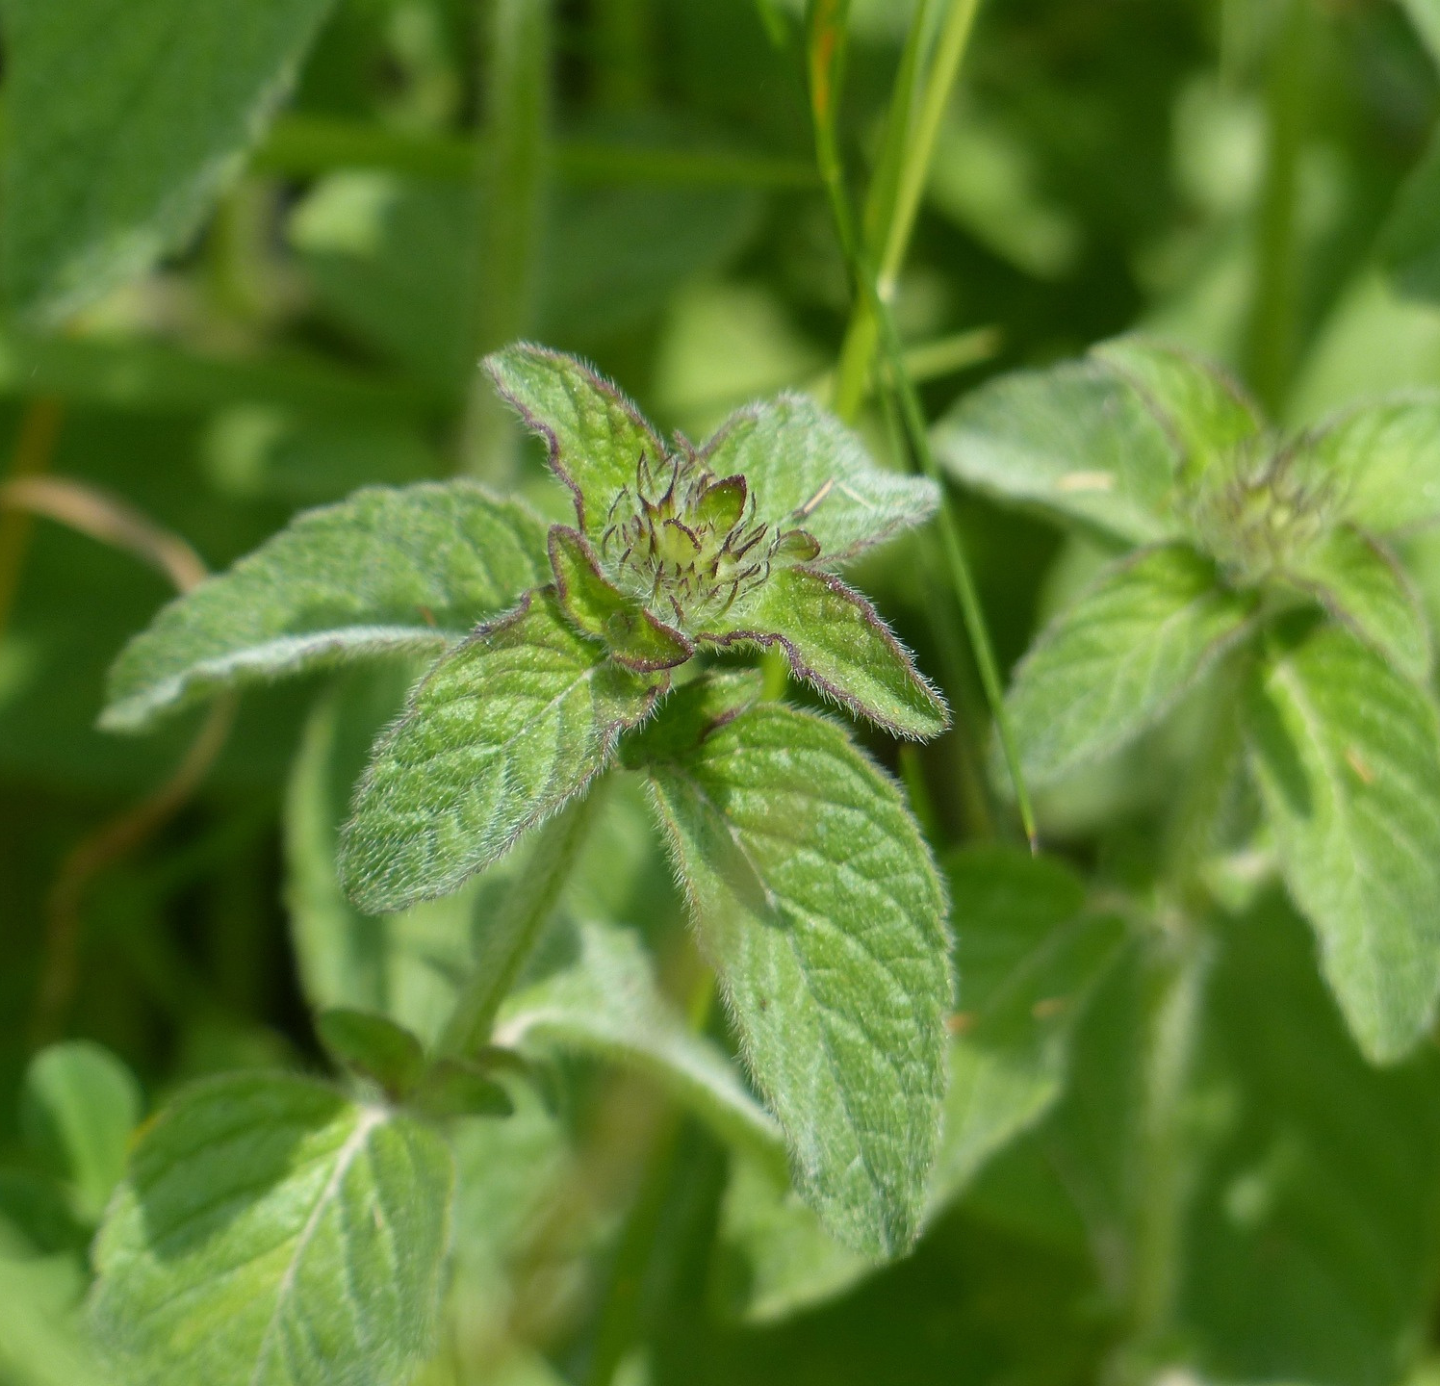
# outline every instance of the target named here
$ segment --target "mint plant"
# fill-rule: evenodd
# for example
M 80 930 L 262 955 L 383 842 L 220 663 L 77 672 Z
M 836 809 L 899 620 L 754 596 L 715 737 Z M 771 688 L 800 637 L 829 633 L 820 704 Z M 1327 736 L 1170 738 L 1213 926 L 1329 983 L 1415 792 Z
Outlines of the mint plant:
M 1258 409 L 1225 374 L 1175 349 L 1138 338 L 1098 347 L 1085 363 L 999 382 L 965 403 L 943 425 L 937 447 L 956 476 L 1093 526 L 1114 543 L 1140 546 L 1120 557 L 1046 630 L 1017 671 L 1008 702 L 1030 782 L 1048 784 L 1131 741 L 1162 718 L 1203 679 L 1216 725 L 1203 752 L 1222 807 L 1225 779 L 1249 773 L 1260 793 L 1264 826 L 1292 897 L 1317 931 L 1323 970 L 1362 1049 L 1379 1063 L 1411 1052 L 1432 1022 L 1440 992 L 1440 723 L 1429 681 L 1433 658 L 1429 622 L 1393 544 L 1438 516 L 1429 473 L 1440 412 L 1430 394 L 1364 405 L 1294 436 L 1266 428 Z M 1212 849 L 1213 809 L 1185 850 L 1202 858 Z
M 183 1379 L 225 1360 L 308 1379 L 315 1352 L 368 1380 L 388 1380 L 428 1344 L 449 1218 L 449 1154 L 427 1120 L 510 1110 L 492 1040 L 547 1030 L 584 1048 L 641 1050 L 771 1170 L 784 1149 L 796 1186 L 832 1234 L 864 1255 L 898 1255 L 917 1235 L 945 1087 L 945 1020 L 952 996 L 945 894 L 926 843 L 900 792 L 834 721 L 763 697 L 759 680 L 706 658 L 733 648 L 775 648 L 820 695 L 900 737 L 934 737 L 949 724 L 946 707 L 870 604 L 833 570 L 934 513 L 934 484 L 881 471 L 848 429 L 798 395 L 740 411 L 699 448 L 681 435 L 667 443 L 621 393 L 575 358 L 521 344 L 486 361 L 498 390 L 548 446 L 551 468 L 572 494 L 576 523 L 546 526 L 531 509 L 466 481 L 371 493 L 302 517 L 250 557 L 171 604 L 116 662 L 106 724 L 132 730 L 215 690 L 343 662 L 440 652 L 373 749 L 339 845 L 338 872 L 362 912 L 395 914 L 456 890 L 536 833 L 538 886 L 486 922 L 485 966 L 458 987 L 455 1011 L 432 1050 L 386 1016 L 351 1009 L 322 1012 L 319 1033 L 372 1099 L 294 1079 L 224 1080 L 177 1102 L 146 1136 L 102 1236 L 95 1315 L 102 1337 L 161 1379 Z M 644 779 L 767 1116 L 705 1044 L 660 1018 L 641 968 L 636 1009 L 617 1026 L 673 1040 L 619 1041 L 586 1013 L 614 1006 L 600 979 L 636 964 L 600 960 L 581 994 L 551 988 L 560 1021 L 496 1020 L 539 937 L 578 845 L 596 780 L 621 768 Z M 275 1169 L 263 1199 L 247 1201 L 251 1147 Z M 342 1263 L 352 1288 L 330 1304 Z
M 0 987 L 0 1386 L 929 1386 L 1420 1386 L 1436 1372 L 1440 1243 L 1440 730 L 1434 632 L 1440 613 L 1440 170 L 1436 0 L 1203 0 L 1184 5 L 948 0 L 208 0 L 5 0 L 0 233 L 0 904 L 8 947 Z

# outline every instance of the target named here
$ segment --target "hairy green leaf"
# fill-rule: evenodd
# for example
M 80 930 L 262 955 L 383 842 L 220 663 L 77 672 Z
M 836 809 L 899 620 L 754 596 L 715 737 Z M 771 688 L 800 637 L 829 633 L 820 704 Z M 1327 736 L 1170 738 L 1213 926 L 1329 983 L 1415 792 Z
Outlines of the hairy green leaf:
M 88 1222 L 97 1221 L 112 1191 L 124 1172 L 126 1145 L 142 1114 L 142 1098 L 138 1083 L 128 1068 L 105 1048 L 88 1041 L 73 1041 L 49 1046 L 34 1057 L 27 1068 L 21 1095 L 21 1124 L 27 1143 L 50 1171 L 69 1185 L 76 1215 Z
M 746 1059 L 785 1131 L 797 1185 L 838 1239 L 867 1254 L 892 1255 L 907 1248 L 916 1235 L 938 1134 L 945 1075 L 945 1019 L 951 997 L 943 892 L 926 847 L 897 790 L 830 723 L 779 705 L 761 704 L 716 727 L 697 748 L 651 768 L 657 802 L 692 899 L 702 945 L 717 967 L 724 994 L 739 1027 Z
M 1206 1380 L 1311 1382 L 1321 1386 L 1375 1386 L 1405 1378 L 1414 1368 L 1433 1300 L 1432 1270 L 1436 1253 L 1434 1172 L 1440 1153 L 1440 1075 L 1430 1052 L 1399 1069 L 1376 1071 L 1358 1053 L 1317 976 L 1304 925 L 1273 891 L 1245 916 L 1224 927 L 1206 1012 L 1207 1062 L 1201 1078 L 1220 1118 L 1216 1141 L 1199 1177 L 1187 1223 L 1179 1319 L 1199 1358 L 1195 1364 Z
M 697 635 L 697 639 L 723 645 L 739 642 L 764 646 L 780 644 L 796 676 L 809 682 L 826 696 L 899 736 L 922 740 L 941 734 L 949 725 L 949 714 L 941 697 L 924 678 L 869 602 L 836 578 L 808 567 L 782 568 Z
M 325 1386 L 338 1380 L 384 1386 L 405 1378 L 431 1348 L 449 1220 L 452 1177 L 450 1156 L 438 1136 L 382 1108 L 355 1105 L 330 1088 L 294 1077 L 243 1074 L 190 1088 L 158 1116 L 134 1153 L 129 1178 L 112 1204 L 95 1250 L 99 1276 L 91 1307 L 91 1323 L 125 1380 L 156 1386 L 204 1381 L 215 1386 Z
M 1000 499 L 1039 506 L 1063 519 L 1076 521 L 1127 543 L 1151 543 L 1175 535 L 1180 528 L 1172 513 L 1172 494 L 1181 462 L 1174 442 L 1134 388 L 1101 363 L 1092 361 L 1005 376 L 968 395 L 934 428 L 935 455 L 956 479 Z
M 499 499 L 470 482 L 426 483 L 402 490 L 364 489 L 338 505 L 307 512 L 234 567 L 173 602 L 123 651 L 112 670 L 102 726 L 115 731 L 143 729 L 160 714 L 199 700 L 221 687 L 262 680 L 359 657 L 436 651 L 467 634 L 478 621 L 499 613 L 549 575 L 544 524 L 521 502 Z
M 666 456 L 669 449 L 633 403 L 615 386 L 575 358 L 527 343 L 519 343 L 487 357 L 485 363 L 499 393 L 518 411 L 526 425 L 546 442 L 552 468 L 573 493 L 584 536 L 597 543 L 607 523 L 609 507 L 623 488 L 635 486 L 637 466 L 644 455 L 653 465 Z
M 584 633 L 604 642 L 616 662 L 636 672 L 653 672 L 681 665 L 694 654 L 694 647 L 686 637 L 651 614 L 640 601 L 619 591 L 600 573 L 598 561 L 586 540 L 573 530 L 557 525 L 550 531 L 550 553 L 560 605 L 571 622 Z
M 954 917 L 959 921 L 955 950 L 961 1010 L 951 1019 L 951 1076 L 939 1154 L 929 1180 L 925 1222 L 938 1218 L 970 1185 L 989 1159 L 1039 1123 L 1060 1096 L 1067 1077 L 1070 1036 L 1095 987 L 1115 958 L 1124 928 L 1115 918 L 1086 912 L 1084 887 L 1067 869 L 1011 848 L 978 848 L 957 854 L 950 865 Z M 728 1309 L 750 1322 L 767 1322 L 835 1296 L 875 1269 L 872 1262 L 827 1237 L 815 1214 L 773 1173 L 743 1160 L 734 1163 L 722 1210 L 718 1273 Z
M 1259 671 L 1247 701 L 1247 731 L 1252 757 L 1288 888 L 1320 937 L 1322 968 L 1362 1049 L 1375 1062 L 1395 1061 L 1411 1049 L 1431 1023 L 1440 991 L 1440 719 L 1428 694 L 1393 672 L 1381 657 L 1344 629 L 1324 624 L 1287 649 L 1278 649 Z
M 1361 527 L 1382 534 L 1428 524 L 1440 518 L 1440 392 L 1419 392 L 1361 405 L 1326 422 L 1300 442 L 1303 452 L 1316 463 L 1321 477 L 1336 489 L 1343 513 Z
M 779 1128 L 746 1090 L 742 1081 L 713 1043 L 692 1032 L 658 989 L 640 939 L 631 930 L 589 921 L 576 928 L 577 956 L 553 973 L 511 995 L 496 1018 L 495 1043 L 527 1049 L 554 1049 L 590 1054 L 632 1066 L 652 1076 L 727 1141 L 785 1166 Z
M 857 435 L 807 397 L 787 394 L 772 402 L 754 404 L 730 416 L 700 452 L 704 464 L 718 476 L 744 475 L 757 502 L 757 518 L 781 532 L 801 526 L 820 543 L 819 563 L 828 566 L 845 562 L 858 553 L 928 520 L 938 509 L 939 492 L 931 481 L 889 473 L 875 464 Z
M 1174 545 L 1140 552 L 1107 569 L 1097 585 L 1053 622 L 1016 670 L 1008 702 L 1027 781 L 1038 784 L 1055 781 L 1084 764 L 1117 750 L 1159 720 L 1244 630 L 1255 601 L 1221 588 L 1214 566 L 1187 547 Z
M 514 612 L 482 629 L 445 657 L 414 691 L 403 717 L 377 745 L 342 838 L 339 871 L 353 899 L 368 913 L 392 912 L 451 891 L 502 854 L 525 832 L 583 790 L 611 758 L 620 731 L 643 720 L 653 706 L 659 686 L 612 664 L 601 647 L 574 632 L 562 616 L 554 594 L 547 589 L 528 596 Z
M 5 7 L 8 107 L 5 206 L 5 272 L 11 296 L 27 308 L 54 318 L 83 306 L 185 243 L 241 168 L 243 159 L 290 85 L 302 57 L 332 0 L 215 0 L 198 7 L 183 0 L 150 0 L 140 6 L 108 0 L 15 0 Z
M 1422 683 L 1427 679 L 1432 662 L 1431 634 L 1426 614 L 1400 563 L 1384 546 L 1351 525 L 1340 525 L 1290 565 L 1290 575 L 1315 594 L 1330 613 L 1376 649 L 1398 670 Z
M 1092 354 L 1131 384 L 1164 427 L 1176 446 L 1186 478 L 1192 481 L 1214 461 L 1224 457 L 1260 435 L 1265 425 L 1258 408 L 1232 376 L 1182 348 L 1140 337 L 1124 337 L 1099 345 Z

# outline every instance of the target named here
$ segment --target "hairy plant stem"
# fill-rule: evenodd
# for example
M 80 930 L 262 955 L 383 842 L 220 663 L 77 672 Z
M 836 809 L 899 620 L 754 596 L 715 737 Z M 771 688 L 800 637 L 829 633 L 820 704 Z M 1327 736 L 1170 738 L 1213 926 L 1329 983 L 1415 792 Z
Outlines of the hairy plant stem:
M 545 190 L 548 179 L 547 143 L 550 102 L 551 30 L 549 0 L 488 0 L 488 42 L 483 79 L 486 105 L 484 134 L 475 155 L 479 259 L 473 268 L 472 347 L 477 358 L 524 334 L 531 320 L 538 249 L 544 233 Z M 495 481 L 507 480 L 514 468 L 519 433 L 481 372 L 475 372 L 465 426 L 464 453 L 467 470 Z
M 837 231 L 860 298 L 868 304 L 875 320 L 888 377 L 915 460 L 921 471 L 941 489 L 939 528 L 946 562 L 1013 784 L 1023 829 L 1033 851 L 1038 847 L 1036 823 L 1004 701 L 998 668 L 957 518 L 930 444 L 923 408 L 907 368 L 891 308 L 878 291 L 876 273 L 854 220 L 836 130 L 836 114 L 848 10 L 847 0 L 814 0 L 811 12 L 810 79 L 817 162 L 830 201 Z
M 485 946 L 459 996 L 438 1044 L 439 1053 L 465 1056 L 489 1043 L 496 1013 L 520 975 L 558 901 L 588 835 L 599 801 L 605 796 L 606 782 L 603 777 L 584 795 L 576 798 L 537 832 L 532 851 L 491 922 Z
M 1313 0 L 1288 0 L 1271 59 L 1267 93 L 1268 145 L 1256 234 L 1255 291 L 1246 342 L 1246 373 L 1254 391 L 1273 417 L 1280 414 L 1292 377 L 1296 353 L 1301 282 L 1297 241 L 1300 165 L 1309 117 L 1311 52 L 1314 34 Z

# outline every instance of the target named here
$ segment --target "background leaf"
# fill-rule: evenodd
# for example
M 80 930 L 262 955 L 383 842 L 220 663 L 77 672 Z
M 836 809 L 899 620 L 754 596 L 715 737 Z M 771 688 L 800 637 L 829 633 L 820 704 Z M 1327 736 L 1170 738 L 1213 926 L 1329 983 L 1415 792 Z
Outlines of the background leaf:
M 1319 936 L 1322 968 L 1361 1047 L 1374 1062 L 1394 1061 L 1410 1050 L 1429 1026 L 1440 991 L 1440 722 L 1430 696 L 1391 671 L 1382 659 L 1349 633 L 1327 624 L 1273 654 L 1257 675 L 1247 706 L 1247 737 L 1287 885 Z
M 549 974 L 513 992 L 496 1017 L 495 1043 L 541 1052 L 549 1050 L 587 1054 L 629 1065 L 651 1076 L 723 1138 L 783 1167 L 784 1158 L 779 1129 L 752 1097 L 723 1054 L 709 1041 L 689 1030 L 683 1018 L 658 990 L 640 939 L 630 930 L 595 922 L 580 923 L 573 938 L 578 954 Z
M 9 117 L 4 233 L 6 279 L 12 296 L 26 307 L 52 317 L 73 311 L 183 245 L 242 166 L 242 156 L 256 140 L 294 78 L 298 62 L 330 7 L 330 0 L 218 0 L 199 12 L 182 0 L 150 0 L 141 6 L 117 5 L 111 0 L 17 0 L 5 8 Z M 68 93 L 63 103 L 48 99 L 56 90 Z
M 1181 460 L 1174 442 L 1135 390 L 1114 372 L 1094 360 L 1002 377 L 967 396 L 933 428 L 935 456 L 957 480 L 997 499 L 1029 504 L 1128 544 L 1145 544 L 1165 539 L 1179 530 L 1171 511 L 1171 495 Z
M 894 1255 L 915 1236 L 938 1131 L 944 1080 L 944 1019 L 950 1000 L 943 895 L 926 847 L 898 794 L 833 725 L 777 705 L 761 705 L 719 727 L 688 755 L 652 768 L 658 804 L 692 897 L 704 950 L 715 964 L 750 1066 L 787 1136 L 796 1182 L 833 1234 L 859 1251 Z
M 1420 683 L 1426 682 L 1434 658 L 1428 619 L 1399 562 L 1386 548 L 1352 526 L 1342 525 L 1309 549 L 1290 567 L 1292 574 L 1313 591 L 1334 617 L 1366 641 L 1396 669 Z
M 85 1221 L 96 1222 L 124 1172 L 127 1144 L 142 1115 L 143 1103 L 139 1085 L 133 1074 L 119 1059 L 99 1045 L 86 1041 L 72 1041 L 50 1046 L 36 1055 L 27 1068 L 21 1102 L 21 1122 L 27 1141 L 49 1170 L 70 1185 L 76 1214 Z
M 1435 1247 L 1436 1073 L 1432 1054 L 1394 1071 L 1377 1072 L 1359 1055 L 1317 978 L 1302 923 L 1273 892 L 1256 909 L 1223 929 L 1224 949 L 1213 980 L 1205 1083 L 1224 1119 L 1189 1218 L 1182 1316 L 1198 1343 L 1200 1369 L 1223 1380 L 1304 1380 L 1322 1386 L 1374 1386 L 1406 1375 L 1418 1346 Z
M 1222 588 L 1214 565 L 1187 547 L 1176 545 L 1144 551 L 1106 570 L 1094 587 L 1053 622 L 1016 670 L 1007 700 L 1027 780 L 1037 784 L 1057 780 L 1081 765 L 1116 750 L 1162 717 L 1244 630 L 1255 601 Z
M 450 1157 L 438 1136 L 383 1109 L 355 1106 L 330 1089 L 298 1078 L 258 1075 L 216 1080 L 180 1095 L 145 1133 L 122 1191 L 110 1210 L 96 1250 L 100 1274 L 90 1311 L 95 1330 L 126 1379 L 159 1383 L 327 1383 L 342 1378 L 382 1386 L 404 1377 L 429 1350 L 434 1332 L 442 1260 L 448 1239 L 452 1178 Z
M 1322 424 L 1307 442 L 1309 451 L 1338 488 L 1345 513 L 1359 526 L 1381 533 L 1423 525 L 1440 516 L 1440 448 L 1436 441 L 1440 428 L 1440 394 L 1418 393 L 1362 405 Z
M 197 700 L 219 687 L 267 679 L 356 657 L 434 652 L 469 632 L 476 622 L 506 608 L 549 574 L 544 526 L 522 502 L 499 499 L 472 483 L 424 484 L 404 490 L 367 489 L 334 506 L 306 513 L 253 554 L 163 609 L 150 628 L 128 644 L 112 670 L 103 724 L 112 731 L 141 729 L 161 713 Z

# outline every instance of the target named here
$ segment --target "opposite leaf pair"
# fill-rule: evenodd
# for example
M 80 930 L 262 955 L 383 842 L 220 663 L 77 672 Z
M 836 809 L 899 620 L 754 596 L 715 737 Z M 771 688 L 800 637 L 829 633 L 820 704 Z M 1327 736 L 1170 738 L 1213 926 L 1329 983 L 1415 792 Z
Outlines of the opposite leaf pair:
M 304 515 L 250 557 L 170 606 L 116 663 L 106 724 L 136 728 L 219 687 L 356 659 L 441 653 L 374 751 L 341 846 L 341 871 L 363 909 L 390 912 L 455 889 L 519 839 L 573 801 L 615 760 L 645 779 L 753 1074 L 783 1132 L 797 1185 L 836 1235 L 871 1256 L 908 1247 L 918 1228 L 945 1088 L 945 1017 L 952 1002 L 943 892 L 927 847 L 900 794 L 835 724 L 760 698 L 758 677 L 701 671 L 668 699 L 673 671 L 703 647 L 780 645 L 797 673 L 838 701 L 902 735 L 935 735 L 947 712 L 868 603 L 827 571 L 933 512 L 936 487 L 876 469 L 852 433 L 798 397 L 741 410 L 705 447 L 667 446 L 623 396 L 575 360 L 524 345 L 489 360 L 500 388 L 549 444 L 552 465 L 575 497 L 576 525 L 547 527 L 525 507 L 463 482 L 359 493 L 342 505 Z
M 1432 648 L 1426 618 L 1388 541 L 1397 532 L 1440 519 L 1440 395 L 1416 395 L 1356 409 L 1313 431 L 1288 438 L 1266 430 L 1255 407 L 1225 375 L 1176 350 L 1134 338 L 1098 347 L 1088 362 L 1002 380 L 966 400 L 941 427 L 936 444 L 953 472 L 992 491 L 1036 502 L 1117 542 L 1144 546 L 1110 566 L 1088 593 L 1055 620 L 1017 670 L 1008 704 L 1028 780 L 1044 786 L 1121 747 L 1158 721 L 1223 658 L 1242 657 L 1243 689 L 1235 748 L 1245 743 L 1289 889 L 1320 935 L 1324 970 L 1363 1049 L 1382 1062 L 1406 1054 L 1431 1020 L 1440 990 L 1440 719 L 1428 683 Z

